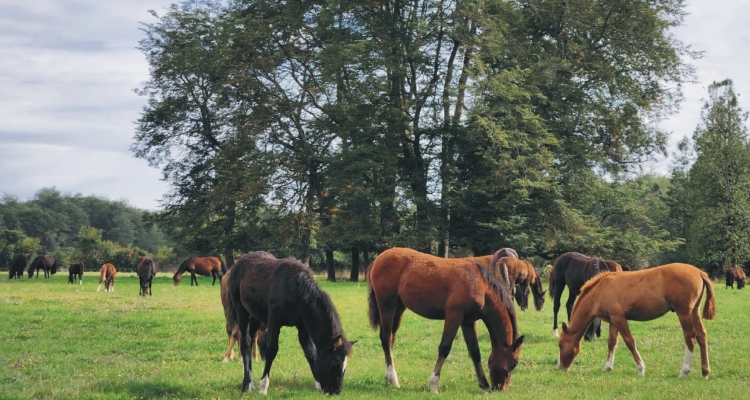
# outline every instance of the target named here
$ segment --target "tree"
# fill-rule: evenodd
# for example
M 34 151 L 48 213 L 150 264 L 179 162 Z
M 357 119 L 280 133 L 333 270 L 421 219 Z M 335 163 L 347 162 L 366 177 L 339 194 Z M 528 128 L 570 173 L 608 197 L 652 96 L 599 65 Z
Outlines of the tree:
M 746 124 L 748 114 L 740 108 L 731 79 L 712 83 L 709 87 L 709 97 L 702 109 L 701 120 L 693 135 L 697 157 L 689 175 L 690 200 L 692 220 L 688 234 L 687 248 L 690 257 L 697 262 L 723 265 L 750 259 L 750 245 L 747 240 L 750 235 L 750 146 Z

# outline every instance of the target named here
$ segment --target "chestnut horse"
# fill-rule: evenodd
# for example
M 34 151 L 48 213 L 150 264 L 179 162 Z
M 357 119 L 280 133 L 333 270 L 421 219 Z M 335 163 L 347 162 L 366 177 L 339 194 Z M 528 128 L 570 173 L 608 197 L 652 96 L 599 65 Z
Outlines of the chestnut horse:
M 100 272 L 100 281 L 97 290 L 98 293 L 101 288 L 103 281 L 105 285 L 105 292 L 114 292 L 114 284 L 116 276 L 116 269 L 114 265 L 110 263 L 106 263 L 102 265 Z
M 558 335 L 558 321 L 557 317 L 560 306 L 560 302 L 563 290 L 567 284 L 569 291 L 569 296 L 566 305 L 568 320 L 569 322 L 574 303 L 584 283 L 601 272 L 618 272 L 622 270 L 618 263 L 613 261 L 607 262 L 598 258 L 593 258 L 574 252 L 567 252 L 558 257 L 555 261 L 550 276 L 549 292 L 550 296 L 554 301 L 553 308 L 553 333 L 556 338 Z M 593 340 L 595 333 L 600 335 L 600 320 L 594 320 L 592 325 L 588 330 L 585 337 L 587 341 Z
M 534 305 L 537 311 L 542 311 L 544 303 L 546 291 L 543 290 L 542 283 L 533 266 L 529 261 L 511 257 L 502 257 L 497 261 L 506 265 L 508 272 L 509 281 L 518 286 L 514 293 L 515 299 L 522 311 L 528 308 L 528 299 L 530 291 L 534 296 Z
M 354 343 L 347 340 L 342 329 L 339 316 L 331 299 L 316 283 L 310 269 L 295 259 L 278 259 L 264 252 L 243 255 L 232 268 L 228 284 L 231 301 L 234 307 L 240 332 L 240 346 L 244 372 L 242 391 L 252 390 L 252 361 L 248 346 L 252 343 L 262 322 L 268 323 L 267 346 L 265 353 L 265 366 L 259 386 L 259 393 L 267 394 L 271 367 L 279 348 L 279 334 L 282 326 L 296 326 L 298 333 L 298 338 L 312 372 L 316 388 L 327 394 L 340 394 L 347 365 L 347 360 Z
M 145 296 L 152 296 L 152 281 L 154 277 L 156 272 L 154 263 L 152 259 L 146 256 L 143 256 L 139 258 L 136 269 L 137 274 L 139 278 L 140 286 L 140 295 Z
M 44 277 L 48 278 L 53 275 L 57 272 L 57 265 L 54 257 L 47 255 L 36 257 L 29 267 L 28 272 L 29 278 L 33 278 L 34 270 L 36 270 L 36 277 L 38 280 L 39 271 L 40 269 L 44 271 Z
M 726 284 L 725 288 L 730 287 L 734 288 L 734 283 L 737 282 L 737 289 L 741 289 L 744 288 L 745 284 L 746 275 L 744 271 L 740 268 L 731 267 L 726 270 Z
M 229 277 L 231 273 L 230 269 L 222 278 L 220 283 L 221 287 L 221 299 L 226 321 L 225 327 L 229 343 L 228 348 L 224 355 L 223 362 L 227 362 L 235 358 L 233 348 L 235 343 L 237 343 L 239 354 L 239 350 L 240 343 L 238 342 L 240 335 L 239 327 L 237 323 L 236 313 L 232 304 L 229 289 Z M 252 352 L 253 360 L 258 360 L 258 353 L 256 346 L 260 351 L 260 357 L 265 361 L 265 355 L 267 326 L 264 322 L 259 329 L 254 343 L 252 347 Z
M 707 379 L 710 370 L 708 357 L 707 334 L 702 322 L 699 311 L 701 298 L 706 291 L 706 298 L 703 310 L 703 318 L 712 319 L 716 313 L 713 287 L 706 273 L 691 265 L 676 263 L 632 272 L 607 273 L 596 276 L 582 287 L 579 301 L 575 304 L 569 327 L 562 323 L 562 334 L 559 340 L 559 352 L 558 367 L 568 370 L 579 351 L 584 331 L 595 317 L 610 323 L 608 345 L 609 353 L 605 368 L 608 372 L 613 367 L 618 331 L 633 356 L 640 376 L 645 374 L 645 366 L 637 350 L 627 320 L 646 321 L 656 319 L 671 311 L 677 314 L 682 328 L 686 346 L 685 357 L 679 377 L 683 378 L 690 372 L 695 339 L 697 339 L 701 354 L 702 376 Z
M 12 260 L 11 266 L 9 270 L 9 279 L 16 277 L 20 280 L 23 280 L 24 271 L 26 267 L 27 260 L 25 255 L 21 254 L 16 254 Z
M 445 321 L 436 364 L 429 381 L 431 392 L 437 392 L 441 369 L 450 351 L 457 332 L 461 327 L 480 387 L 487 391 L 491 389 L 507 390 L 512 372 L 518 363 L 519 351 L 525 337 L 518 335 L 515 310 L 508 286 L 495 278 L 489 270 L 474 262 L 464 259 L 441 258 L 404 248 L 392 248 L 380 254 L 374 261 L 369 270 L 368 290 L 369 318 L 372 329 L 380 328 L 380 337 L 386 364 L 386 380 L 396 387 L 400 386 L 393 362 L 392 347 L 404 312 L 407 308 L 425 318 Z M 476 322 L 480 318 L 485 324 L 490 334 L 492 351 L 488 360 L 491 386 L 487 382 L 482 366 L 476 331 Z M 500 271 L 500 275 L 507 279 L 507 271 Z M 498 266 L 496 257 L 489 265 Z
M 77 262 L 72 264 L 68 267 L 69 277 L 68 282 L 72 284 L 76 284 L 76 276 L 77 276 L 81 286 L 82 284 L 82 278 L 84 271 L 84 262 Z
M 191 286 L 193 286 L 193 281 L 197 287 L 198 283 L 196 278 L 196 274 L 203 276 L 213 276 L 212 286 L 216 281 L 218 277 L 219 281 L 227 271 L 225 263 L 217 257 L 197 257 L 191 256 L 183 262 L 173 276 L 174 285 L 176 286 L 180 284 L 182 274 L 189 271 L 191 275 Z

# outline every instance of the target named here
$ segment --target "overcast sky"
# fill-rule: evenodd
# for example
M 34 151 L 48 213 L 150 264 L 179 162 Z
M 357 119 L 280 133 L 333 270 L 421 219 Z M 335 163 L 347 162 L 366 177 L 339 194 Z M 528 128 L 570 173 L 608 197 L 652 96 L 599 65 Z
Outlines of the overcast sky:
M 138 208 L 155 209 L 169 185 L 160 180 L 160 171 L 133 157 L 129 149 L 133 139 L 135 123 L 146 100 L 133 93 L 148 77 L 148 67 L 143 56 L 135 47 L 143 36 L 139 22 L 156 22 L 146 10 L 153 9 L 162 16 L 173 0 L 151 0 L 106 1 L 98 0 L 0 0 L 0 194 L 14 195 L 23 200 L 30 199 L 40 188 L 53 186 L 64 193 L 102 196 L 114 200 L 124 200 Z M 743 110 L 750 110 L 750 73 L 750 0 L 687 0 L 687 15 L 684 26 L 675 31 L 677 38 L 704 52 L 704 58 L 694 61 L 698 82 L 684 88 L 685 100 L 678 114 L 661 124 L 671 133 L 670 142 L 672 146 L 685 135 L 691 135 L 700 117 L 700 111 L 709 83 L 727 78 L 733 79 Z M 648 171 L 665 173 L 669 160 L 661 160 L 646 167 Z

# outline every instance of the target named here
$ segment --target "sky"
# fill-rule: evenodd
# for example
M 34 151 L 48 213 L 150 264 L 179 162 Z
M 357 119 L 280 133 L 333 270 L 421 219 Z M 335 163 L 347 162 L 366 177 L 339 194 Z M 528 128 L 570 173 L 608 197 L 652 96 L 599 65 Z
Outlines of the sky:
M 135 133 L 135 123 L 147 99 L 134 93 L 149 78 L 147 61 L 137 47 L 144 34 L 140 29 L 142 23 L 157 22 L 147 11 L 154 10 L 162 16 L 173 0 L 153 0 L 103 1 L 99 0 L 0 0 L 0 195 L 11 195 L 27 201 L 41 188 L 54 187 L 63 193 L 101 196 L 113 200 L 123 200 L 140 209 L 158 210 L 162 196 L 170 189 L 159 170 L 134 157 L 129 149 Z M 675 37 L 704 53 L 703 58 L 690 62 L 696 69 L 696 82 L 683 87 L 684 100 L 678 113 L 661 122 L 660 126 L 670 132 L 669 144 L 671 149 L 683 136 L 690 136 L 698 123 L 709 83 L 728 78 L 732 79 L 743 110 L 750 110 L 750 0 L 686 0 L 688 14 L 682 26 L 674 30 Z M 666 174 L 670 160 L 661 157 L 644 167 L 644 171 Z

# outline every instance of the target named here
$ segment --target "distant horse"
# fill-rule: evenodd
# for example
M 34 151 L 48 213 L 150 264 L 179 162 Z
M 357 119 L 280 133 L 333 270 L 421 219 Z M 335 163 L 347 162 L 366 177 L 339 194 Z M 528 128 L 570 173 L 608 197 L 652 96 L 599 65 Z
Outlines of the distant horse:
M 220 283 L 221 287 L 221 295 L 222 305 L 224 310 L 226 322 L 225 326 L 228 337 L 229 345 L 222 362 L 227 362 L 235 358 L 233 348 L 236 341 L 238 348 L 238 354 L 240 351 L 239 344 L 240 333 L 235 311 L 232 303 L 229 291 L 229 277 L 231 272 L 231 268 L 222 278 Z M 266 337 L 267 331 L 267 324 L 263 323 L 259 329 L 254 343 L 252 347 L 252 352 L 253 360 L 258 361 L 258 352 L 256 349 L 256 344 L 260 351 L 260 357 L 265 360 Z
M 370 323 L 374 330 L 380 327 L 380 337 L 386 364 L 386 380 L 395 386 L 400 387 L 393 361 L 392 348 L 404 312 L 407 308 L 425 318 L 445 321 L 436 363 L 429 381 L 431 392 L 437 392 L 441 369 L 450 351 L 457 332 L 461 327 L 480 387 L 487 391 L 496 389 L 507 390 L 512 372 L 518 363 L 519 351 L 525 337 L 518 335 L 515 310 L 507 282 L 507 270 L 498 272 L 505 279 L 502 284 L 489 270 L 474 262 L 464 259 L 441 258 L 404 248 L 392 248 L 380 254 L 373 263 L 369 271 L 368 304 Z M 476 331 L 476 322 L 480 318 L 488 328 L 492 349 L 488 360 L 491 386 L 487 381 L 482 366 Z M 495 257 L 489 265 L 498 266 Z
M 74 284 L 76 283 L 76 276 L 78 277 L 81 285 L 82 285 L 82 278 L 84 271 L 84 262 L 77 262 L 70 265 L 68 269 L 69 275 L 69 283 Z
M 225 263 L 217 257 L 195 257 L 191 256 L 183 262 L 173 276 L 174 285 L 176 286 L 180 283 L 182 274 L 189 271 L 191 275 L 191 286 L 193 286 L 193 281 L 197 287 L 198 283 L 196 278 L 196 274 L 203 276 L 213 276 L 212 286 L 216 281 L 218 277 L 219 281 L 227 271 Z
M 340 394 L 347 365 L 347 360 L 354 344 L 346 339 L 335 307 L 328 294 L 319 288 L 309 268 L 295 259 L 277 259 L 265 252 L 245 254 L 232 268 L 229 280 L 229 290 L 240 330 L 240 352 L 243 359 L 244 376 L 242 386 L 243 392 L 252 389 L 252 362 L 248 346 L 252 343 L 262 322 L 268 323 L 267 346 L 265 353 L 265 366 L 259 386 L 260 394 L 267 394 L 270 370 L 278 351 L 279 332 L 282 326 L 293 326 L 297 328 L 299 340 L 314 377 L 316 388 L 327 394 Z
M 683 378 L 690 372 L 695 339 L 697 339 L 701 352 L 702 376 L 707 379 L 710 370 L 708 357 L 707 334 L 702 322 L 699 311 L 701 298 L 706 291 L 706 299 L 703 309 L 703 318 L 712 319 L 715 315 L 716 310 L 713 287 L 706 273 L 691 265 L 675 263 L 639 271 L 620 273 L 606 273 L 593 278 L 582 287 L 580 297 L 573 310 L 569 328 L 563 322 L 559 345 L 558 368 L 568 369 L 579 352 L 584 331 L 594 318 L 599 318 L 610 323 L 608 345 L 609 353 L 605 368 L 609 372 L 613 367 L 618 331 L 634 358 L 640 376 L 645 373 L 645 366 L 637 350 L 627 320 L 646 321 L 655 319 L 671 311 L 676 313 L 681 325 L 686 345 L 685 357 L 679 377 Z
M 25 255 L 21 254 L 17 254 L 13 257 L 9 271 L 9 279 L 16 277 L 20 280 L 23 279 L 24 271 L 26 268 L 26 264 L 27 260 Z
M 501 257 L 498 262 L 504 263 L 508 271 L 509 280 L 514 286 L 518 284 L 518 288 L 514 293 L 517 302 L 522 311 L 528 308 L 528 299 L 530 291 L 533 295 L 534 299 L 534 305 L 537 311 L 542 311 L 544 303 L 546 291 L 543 290 L 542 283 L 533 266 L 529 261 L 511 257 Z
M 36 270 L 36 277 L 38 280 L 39 271 L 40 269 L 44 271 L 44 277 L 48 278 L 53 275 L 57 272 L 57 265 L 54 257 L 47 255 L 36 257 L 29 267 L 28 272 L 29 278 L 33 278 L 34 270 Z
M 140 284 L 140 295 L 145 296 L 151 296 L 152 292 L 151 288 L 152 286 L 152 281 L 154 277 L 156 272 L 154 263 L 152 259 L 146 256 L 143 256 L 139 258 L 136 269 L 137 274 L 139 278 Z
M 726 270 L 726 284 L 725 288 L 728 287 L 732 287 L 734 290 L 734 282 L 738 283 L 737 284 L 737 289 L 740 289 L 744 288 L 745 284 L 746 275 L 744 271 L 740 268 L 731 267 Z
M 105 292 L 114 292 L 114 284 L 116 276 L 116 269 L 114 265 L 110 263 L 106 263 L 102 265 L 100 272 L 100 281 L 96 292 L 99 292 L 103 281 L 105 285 Z
M 553 316 L 554 320 L 553 325 L 553 332 L 556 337 L 558 336 L 558 328 L 557 317 L 560 306 L 560 300 L 566 284 L 569 290 L 569 296 L 566 305 L 567 315 L 569 320 L 576 299 L 584 283 L 596 275 L 602 272 L 613 271 L 621 271 L 621 267 L 615 261 L 608 264 L 602 259 L 588 257 L 579 253 L 567 252 L 558 257 L 555 261 L 550 276 L 549 293 L 554 302 Z M 600 321 L 596 319 L 587 332 L 585 338 L 589 341 L 593 340 L 595 334 L 600 335 Z

